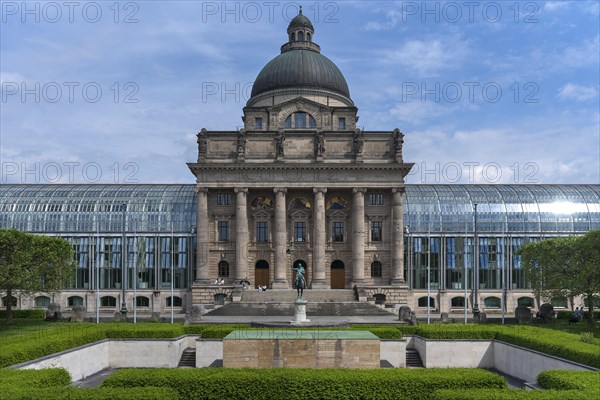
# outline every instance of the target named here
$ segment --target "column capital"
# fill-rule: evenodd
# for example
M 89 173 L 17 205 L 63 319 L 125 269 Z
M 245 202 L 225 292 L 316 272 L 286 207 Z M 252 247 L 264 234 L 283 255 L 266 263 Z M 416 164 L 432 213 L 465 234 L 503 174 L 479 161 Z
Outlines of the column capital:
M 353 193 L 356 193 L 354 194 L 361 192 L 359 193 L 363 193 L 363 194 L 367 192 L 367 189 L 363 187 L 361 188 L 353 188 Z
M 315 194 L 320 192 L 325 193 L 327 192 L 327 188 L 323 187 L 316 187 L 312 189 Z
M 236 194 L 241 192 L 242 193 L 248 193 L 248 188 L 245 188 L 237 187 L 233 189 Z
M 276 187 L 274 188 L 273 189 L 274 193 L 285 193 L 283 194 L 287 193 L 287 190 L 289 189 L 285 188 Z
M 392 193 L 403 193 L 405 192 L 405 188 L 403 187 L 394 187 L 396 188 L 392 188 Z
M 209 189 L 205 187 L 198 187 L 198 185 L 195 189 L 196 192 L 199 193 L 208 193 L 208 191 Z

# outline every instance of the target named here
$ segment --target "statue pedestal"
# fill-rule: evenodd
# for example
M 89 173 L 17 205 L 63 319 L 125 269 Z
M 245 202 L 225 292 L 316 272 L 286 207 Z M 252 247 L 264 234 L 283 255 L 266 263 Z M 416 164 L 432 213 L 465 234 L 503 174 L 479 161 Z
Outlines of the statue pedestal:
M 295 307 L 295 311 L 294 320 L 289 322 L 293 325 L 297 325 L 305 323 L 310 323 L 310 320 L 306 318 L 306 307 L 307 301 L 303 299 L 296 299 L 294 302 Z

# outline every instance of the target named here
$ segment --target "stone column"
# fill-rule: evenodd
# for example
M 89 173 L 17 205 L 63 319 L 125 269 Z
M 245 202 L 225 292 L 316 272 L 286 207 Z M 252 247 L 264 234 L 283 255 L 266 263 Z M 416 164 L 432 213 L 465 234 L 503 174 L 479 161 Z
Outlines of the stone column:
M 312 240 L 313 252 L 313 265 L 312 288 L 319 289 L 327 289 L 331 287 L 326 280 L 325 265 L 326 228 L 325 211 L 325 193 L 327 192 L 327 188 L 314 188 L 313 191 L 315 194 L 314 202 L 313 219 L 314 231 Z
M 286 201 L 287 188 L 273 188 L 276 195 L 275 202 L 275 214 L 273 234 L 273 239 L 275 252 L 274 257 L 274 280 L 272 283 L 272 288 L 277 289 L 285 289 L 289 288 L 286 276 L 287 270 L 287 259 L 286 255 L 287 241 Z
M 391 248 L 392 270 L 390 285 L 399 285 L 405 283 L 404 274 L 404 242 L 403 231 L 404 227 L 403 222 L 403 198 L 404 188 L 392 188 L 392 239 Z
M 197 241 L 197 245 L 196 282 L 203 284 L 209 284 L 210 282 L 209 244 L 209 231 L 208 208 L 207 202 L 208 194 L 208 189 L 206 188 L 197 187 L 197 219 L 196 223 Z
M 248 188 L 235 188 L 234 190 L 236 194 L 236 267 L 235 278 L 237 282 L 247 277 L 248 271 L 248 243 L 249 239 L 248 230 L 247 203 L 247 198 Z
M 365 225 L 364 195 L 366 192 L 366 188 L 354 188 L 353 191 L 352 218 L 353 238 L 352 236 L 352 267 L 353 273 L 352 280 L 352 284 L 362 284 L 364 281 L 364 258 L 365 236 Z

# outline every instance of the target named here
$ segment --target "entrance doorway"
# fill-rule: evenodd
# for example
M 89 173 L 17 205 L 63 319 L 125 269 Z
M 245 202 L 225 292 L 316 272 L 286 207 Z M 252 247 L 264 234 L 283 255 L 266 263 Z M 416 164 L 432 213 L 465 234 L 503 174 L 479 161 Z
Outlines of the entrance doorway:
M 255 265 L 255 289 L 262 285 L 269 286 L 269 263 L 264 260 L 258 260 Z
M 336 260 L 331 263 L 331 289 L 345 289 L 345 266 L 343 262 L 339 260 Z

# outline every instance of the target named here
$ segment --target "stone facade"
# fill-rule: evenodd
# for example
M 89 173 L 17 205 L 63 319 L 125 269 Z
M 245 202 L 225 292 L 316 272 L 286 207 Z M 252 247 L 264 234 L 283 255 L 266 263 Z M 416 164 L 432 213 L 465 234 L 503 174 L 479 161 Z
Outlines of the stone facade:
M 254 287 L 262 285 L 277 289 L 290 289 L 294 278 L 292 267 L 297 263 L 304 263 L 309 289 L 339 289 L 368 286 L 372 294 L 386 294 L 393 303 L 405 303 L 403 212 L 404 179 L 413 165 L 403 161 L 402 148 L 404 135 L 398 130 L 368 132 L 357 128 L 357 109 L 350 98 L 345 80 L 333 63 L 320 54 L 320 47 L 312 42 L 313 27 L 289 25 L 288 32 L 290 41 L 282 47 L 282 57 L 289 61 L 278 63 L 279 56 L 269 63 L 256 80 L 252 95 L 243 111 L 244 128 L 234 131 L 209 131 L 203 128 L 198 135 L 198 160 L 188 165 L 196 180 L 198 193 L 197 250 L 197 279 L 193 287 L 193 302 L 212 302 L 215 293 L 209 284 L 220 276 L 229 284 L 237 284 L 246 277 Z M 289 59 L 303 60 L 315 64 L 317 71 L 305 70 L 305 63 L 290 65 Z M 318 76 L 328 76 L 330 81 L 318 81 Z

